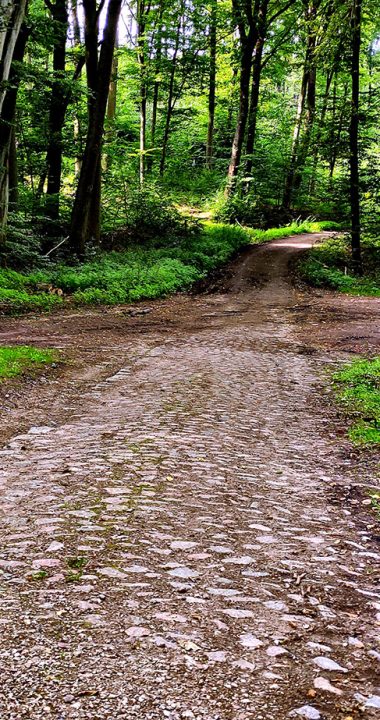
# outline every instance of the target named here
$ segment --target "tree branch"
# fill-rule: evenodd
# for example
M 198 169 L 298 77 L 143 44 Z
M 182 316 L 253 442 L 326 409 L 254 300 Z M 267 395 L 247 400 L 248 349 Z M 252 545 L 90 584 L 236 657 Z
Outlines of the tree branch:
M 268 24 L 267 22 L 268 27 L 277 19 L 288 9 L 295 3 L 295 0 L 289 0 L 286 4 L 275 13 L 272 17 L 268 19 Z

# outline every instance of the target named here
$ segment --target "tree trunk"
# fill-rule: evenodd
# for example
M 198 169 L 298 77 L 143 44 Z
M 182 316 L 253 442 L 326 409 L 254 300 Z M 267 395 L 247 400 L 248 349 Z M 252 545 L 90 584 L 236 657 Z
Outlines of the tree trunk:
M 99 60 L 97 55 L 98 33 L 98 19 L 96 5 L 92 0 L 84 0 L 83 4 L 86 20 L 87 77 L 90 91 L 88 100 L 89 118 L 89 124 L 83 161 L 72 213 L 69 241 L 73 253 L 82 258 L 84 254 L 87 242 L 98 243 L 100 238 L 100 199 L 101 151 L 102 139 L 112 68 L 112 63 L 117 29 L 121 8 L 122 0 L 109 0 Z
M 8 161 L 9 189 L 9 206 L 11 211 L 17 210 L 19 196 L 18 189 L 18 174 L 17 155 L 16 138 L 15 127 L 13 126 L 11 133 L 9 148 Z
M 333 177 L 338 156 L 346 113 L 346 104 L 348 92 L 348 84 L 344 84 L 344 90 L 342 100 L 342 105 L 341 110 L 339 116 L 339 120 L 337 124 L 336 132 L 333 137 L 333 141 L 331 144 L 331 152 L 329 166 L 329 177 L 331 181 Z M 334 128 L 335 130 L 336 121 L 334 123 Z M 336 96 L 334 102 L 336 105 Z M 336 88 L 334 88 L 334 92 L 336 92 Z
M 310 184 L 310 195 L 313 196 L 315 192 L 316 178 L 319 155 L 319 147 L 325 123 L 330 93 L 331 84 L 334 70 L 328 70 L 326 77 L 326 81 L 325 92 L 323 98 L 323 103 L 320 116 L 319 123 L 314 145 L 313 162 Z
M 306 19 L 308 26 L 308 35 L 304 66 L 300 92 L 297 110 L 296 121 L 294 130 L 290 161 L 284 189 L 283 206 L 288 209 L 291 206 L 293 193 L 295 186 L 299 187 L 302 176 L 302 166 L 307 155 L 315 112 L 315 98 L 316 76 L 315 54 L 316 40 L 315 29 L 314 25 L 316 13 L 316 7 L 314 2 L 306 7 Z M 305 119 L 304 137 L 301 145 L 301 132 L 304 119 Z M 305 108 L 307 100 L 306 119 L 305 116 Z
M 172 58 L 172 64 L 169 85 L 167 109 L 162 149 L 159 172 L 162 177 L 165 169 L 167 150 L 169 136 L 171 119 L 174 108 L 174 86 L 175 76 L 180 39 L 180 35 L 182 23 L 182 18 L 181 16 L 177 28 L 175 46 Z
M 18 90 L 20 78 L 16 67 L 12 64 L 8 72 L 8 76 L 9 84 L 4 94 L 0 119 L 0 246 L 5 238 L 5 230 L 8 216 L 9 196 L 9 164 L 10 160 L 9 155 L 14 134 L 14 127 L 16 104 Z M 18 63 L 22 62 L 24 56 L 26 44 L 29 35 L 29 31 L 23 23 L 19 30 L 16 42 L 13 48 L 13 56 L 12 60 Z M 4 40 L 3 49 L 5 48 L 7 40 Z M 11 182 L 14 186 L 14 175 Z M 13 151 L 15 147 L 13 144 Z
M 78 15 L 78 5 L 77 0 L 71 0 L 70 11 L 71 24 L 73 29 L 73 42 L 75 48 L 81 45 L 81 33 Z M 73 126 L 74 132 L 74 139 L 76 148 L 80 147 L 81 131 L 79 115 L 76 111 L 74 114 Z M 82 151 L 77 149 L 75 160 L 75 176 L 79 177 L 82 159 Z M 79 71 L 78 78 L 79 79 L 81 73 Z
M 154 159 L 155 142 L 157 122 L 157 115 L 159 95 L 160 85 L 160 79 L 162 51 L 162 20 L 164 8 L 164 2 L 161 0 L 159 8 L 157 24 L 157 35 L 155 43 L 155 59 L 154 63 L 155 73 L 152 102 L 152 113 L 151 122 L 150 143 L 151 153 L 147 158 L 147 167 L 150 172 L 152 170 Z
M 209 34 L 209 46 L 210 60 L 209 83 L 208 106 L 208 123 L 206 149 L 206 166 L 208 169 L 212 169 L 213 159 L 213 147 L 214 131 L 215 109 L 216 85 L 216 68 L 217 46 L 216 26 L 217 18 L 216 14 L 217 10 L 216 4 L 218 0 L 214 0 L 212 5 L 211 12 Z
M 27 4 L 27 0 L 2 0 L 0 12 L 1 25 L 0 36 L 0 116 L 1 118 L 3 105 L 7 92 L 7 83 L 13 59 L 16 43 L 24 20 Z
M 145 163 L 146 141 L 146 120 L 147 98 L 146 75 L 145 40 L 146 10 L 144 0 L 138 0 L 137 13 L 137 55 L 139 68 L 140 88 L 140 108 L 139 112 L 140 118 L 139 145 L 139 176 L 140 186 L 143 185 L 145 177 Z
M 248 37 L 242 44 L 241 52 L 240 75 L 239 106 L 238 116 L 236 128 L 232 146 L 231 157 L 228 171 L 227 180 L 226 195 L 229 196 L 233 191 L 240 164 L 242 150 L 249 109 L 249 90 L 251 71 L 252 56 L 254 47 L 254 42 Z
M 359 137 L 359 104 L 360 82 L 360 56 L 361 34 L 361 12 L 362 0 L 353 0 L 352 6 L 351 29 L 351 48 L 352 52 L 351 61 L 351 87 L 352 91 L 351 100 L 351 112 L 349 136 L 350 144 L 350 193 L 351 215 L 351 243 L 353 264 L 355 270 L 358 274 L 362 274 L 361 243 L 360 208 L 359 179 L 359 149 L 358 145 Z
M 118 56 L 114 54 L 112 65 L 111 78 L 107 106 L 106 116 L 107 120 L 106 139 L 107 144 L 111 142 L 115 134 L 114 124 L 116 115 L 117 93 L 118 60 Z M 106 151 L 103 161 L 104 170 L 108 170 L 111 167 L 112 157 L 110 153 Z M 117 34 L 115 44 L 115 49 L 119 48 L 118 38 Z
M 309 150 L 314 122 L 315 116 L 316 88 L 316 67 L 313 61 L 313 65 L 309 68 L 308 79 L 305 120 L 302 139 L 300 143 L 297 157 L 292 190 L 295 191 L 299 189 L 301 185 L 303 172 Z
M 66 57 L 66 43 L 68 24 L 68 13 L 65 0 L 57 0 L 53 6 L 49 1 L 48 6 L 52 15 L 54 31 L 53 70 L 53 78 L 50 103 L 49 122 L 49 141 L 46 158 L 47 174 L 47 192 L 46 213 L 52 220 L 58 220 L 62 169 L 62 156 L 63 152 L 62 135 L 67 106 L 66 93 L 64 85 Z
M 267 28 L 267 13 L 269 0 L 264 0 L 259 12 L 258 23 L 258 36 L 255 47 L 254 54 L 252 72 L 252 80 L 248 119 L 248 125 L 246 149 L 247 158 L 246 165 L 246 172 L 249 176 L 252 171 L 254 146 L 255 144 L 258 106 L 260 90 L 260 84 L 262 68 L 262 59 Z

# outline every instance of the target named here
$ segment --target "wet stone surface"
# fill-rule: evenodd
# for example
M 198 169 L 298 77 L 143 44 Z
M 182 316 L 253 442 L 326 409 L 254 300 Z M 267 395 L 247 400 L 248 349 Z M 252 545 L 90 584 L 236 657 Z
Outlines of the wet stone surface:
M 1 659 L 0 717 L 11 720 L 68 719 L 275 720 L 297 717 L 343 720 L 377 716 L 379 705 L 380 600 L 374 583 L 379 556 L 367 532 L 358 530 L 349 509 L 329 502 L 327 490 L 333 482 L 349 479 L 351 471 L 318 406 L 318 380 L 329 357 L 324 353 L 298 354 L 289 308 L 298 295 L 282 277 L 286 269 L 279 244 L 271 283 L 259 290 L 241 284 L 240 292 L 193 300 L 200 313 L 245 309 L 239 322 L 223 321 L 170 338 L 147 334 L 145 341 L 124 340 L 125 365 L 78 398 L 71 421 L 48 426 L 36 421 L 31 431 L 14 437 L 1 451 L 0 655 Z

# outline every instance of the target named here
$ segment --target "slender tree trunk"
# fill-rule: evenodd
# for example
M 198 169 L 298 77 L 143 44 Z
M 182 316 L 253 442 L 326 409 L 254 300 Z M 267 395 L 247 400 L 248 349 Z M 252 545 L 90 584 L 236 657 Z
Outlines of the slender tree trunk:
M 100 238 L 100 208 L 101 146 L 112 68 L 112 63 L 116 37 L 117 27 L 121 10 L 122 0 L 109 0 L 99 60 L 97 55 L 98 33 L 98 19 L 95 2 L 91 0 L 84 0 L 83 4 L 86 18 L 87 77 L 90 92 L 88 101 L 89 113 L 89 124 L 83 161 L 73 208 L 69 241 L 73 253 L 80 257 L 84 255 L 86 243 L 91 242 L 98 243 Z
M 310 195 L 313 196 L 315 192 L 316 177 L 319 155 L 319 147 L 324 129 L 330 93 L 331 84 L 333 76 L 333 70 L 328 70 L 326 77 L 326 81 L 325 92 L 323 98 L 323 103 L 320 116 L 319 123 L 314 145 L 313 162 L 310 184 Z
M 167 108 L 161 156 L 159 173 L 160 171 L 160 176 L 163 176 L 165 168 L 167 151 L 172 114 L 174 109 L 174 85 L 177 62 L 178 51 L 179 51 L 180 36 L 182 24 L 182 17 L 181 17 L 178 24 L 177 29 L 174 52 L 173 52 L 169 86 Z
M 251 71 L 252 56 L 255 43 L 253 37 L 249 36 L 242 43 L 241 52 L 240 75 L 239 107 L 237 123 L 233 141 L 230 162 L 228 170 L 226 192 L 226 197 L 233 193 L 239 168 L 248 116 L 249 102 L 249 91 Z
M 11 133 L 8 161 L 9 187 L 9 205 L 11 210 L 13 211 L 17 210 L 19 197 L 18 188 L 18 170 L 17 155 L 16 138 L 15 127 L 13 127 Z
M 269 0 L 263 0 L 259 13 L 258 22 L 258 36 L 255 47 L 253 60 L 251 92 L 248 117 L 248 124 L 246 150 L 247 157 L 246 166 L 246 172 L 249 176 L 252 171 L 254 146 L 255 144 L 260 86 L 262 67 L 262 61 L 265 39 L 267 28 L 267 13 Z
M 65 0 L 57 0 L 53 6 L 50 2 L 47 3 L 52 15 L 54 30 L 53 73 L 53 80 L 51 93 L 49 119 L 49 142 L 46 159 L 47 171 L 47 192 L 46 213 L 51 219 L 58 220 L 59 216 L 59 209 L 62 167 L 63 141 L 62 135 L 67 106 L 65 86 L 66 43 L 68 24 L 68 13 Z
M 14 125 L 17 96 L 20 79 L 16 66 L 12 64 L 7 72 L 7 80 L 10 82 L 4 94 L 0 116 L 0 245 L 4 242 L 5 236 L 5 230 L 8 216 L 9 196 L 9 170 L 10 154 L 12 142 L 12 136 L 14 139 Z M 23 60 L 27 40 L 29 32 L 24 23 L 19 29 L 15 45 L 13 47 L 13 52 L 12 61 L 19 63 Z M 6 51 L 7 39 L 3 39 L 3 51 Z M 11 183 L 14 184 L 14 176 Z M 4 70 L 4 66 L 0 71 Z
M 361 35 L 361 16 L 362 0 L 353 0 L 352 5 L 351 30 L 351 48 L 352 52 L 351 61 L 351 112 L 349 138 L 350 140 L 350 192 L 351 214 L 351 238 L 352 256 L 354 268 L 358 274 L 362 274 L 361 243 L 360 208 L 359 177 L 359 104 L 360 82 L 360 57 Z
M 334 133 L 331 145 L 331 151 L 329 163 L 329 177 L 331 181 L 333 179 L 334 173 L 339 151 L 345 118 L 347 113 L 346 104 L 348 92 L 348 85 L 345 84 L 343 93 L 341 110 L 340 110 L 338 122 L 334 119 L 334 115 L 336 118 L 336 86 L 334 89 L 334 110 L 333 114 Z M 336 133 L 335 130 L 335 124 L 336 126 Z
M 298 190 L 301 186 L 304 167 L 306 162 L 310 145 L 315 116 L 316 88 L 316 68 L 314 63 L 309 69 L 308 82 L 306 104 L 306 109 L 304 127 L 302 139 L 299 146 L 298 155 L 296 159 L 296 164 L 293 183 L 293 191 Z
M 210 63 L 209 80 L 208 107 L 208 123 L 206 149 L 206 166 L 208 169 L 212 169 L 213 159 L 213 148 L 214 132 L 215 110 L 216 86 L 216 68 L 217 46 L 217 36 L 216 32 L 217 14 L 217 0 L 214 0 L 212 5 L 211 12 L 209 32 L 209 59 Z
M 138 0 L 137 11 L 137 53 L 139 69 L 140 87 L 140 108 L 139 112 L 140 116 L 139 147 L 139 176 L 140 186 L 144 184 L 145 174 L 146 133 L 146 121 L 147 99 L 146 74 L 145 40 L 146 12 L 145 4 L 144 0 Z
M 164 4 L 163 0 L 160 0 L 158 12 L 156 34 L 154 46 L 155 51 L 154 64 L 154 72 L 155 74 L 153 88 L 151 125 L 150 130 L 150 148 L 152 152 L 147 158 L 146 164 L 149 171 L 151 171 L 153 166 L 154 160 L 155 140 L 156 134 L 158 105 L 160 85 L 161 59 L 162 57 L 162 20 L 164 8 Z
M 81 45 L 81 33 L 78 15 L 78 5 L 77 0 L 71 0 L 70 10 L 71 9 L 70 15 L 73 32 L 73 41 L 75 49 Z M 80 147 L 81 131 L 79 113 L 75 111 L 73 123 L 74 135 L 74 139 L 76 148 Z M 81 170 L 82 154 L 81 150 L 77 150 L 75 160 L 75 176 L 78 178 Z M 78 80 L 81 73 L 79 71 L 78 76 Z
M 308 38 L 302 79 L 293 138 L 289 167 L 286 179 L 283 201 L 283 206 L 288 209 L 291 205 L 295 187 L 299 187 L 301 182 L 303 165 L 306 159 L 315 115 L 316 68 L 315 59 L 316 37 L 314 24 L 316 15 L 316 4 L 313 2 L 305 8 L 308 31 Z M 304 135 L 301 143 L 301 134 L 304 123 Z
M 118 60 L 117 54 L 114 54 L 112 65 L 111 79 L 109 89 L 106 116 L 107 120 L 106 139 L 107 144 L 111 142 L 115 134 L 114 124 L 116 115 L 117 93 Z M 103 158 L 103 165 L 105 170 L 107 170 L 111 167 L 112 157 L 107 150 Z M 117 49 L 119 45 L 117 35 L 115 45 L 115 49 Z
M 16 44 L 25 16 L 27 4 L 27 0 L 2 0 L 0 10 L 1 27 L 0 32 L 0 116 L 1 118 L 3 104 L 7 93 L 7 83 L 13 59 Z

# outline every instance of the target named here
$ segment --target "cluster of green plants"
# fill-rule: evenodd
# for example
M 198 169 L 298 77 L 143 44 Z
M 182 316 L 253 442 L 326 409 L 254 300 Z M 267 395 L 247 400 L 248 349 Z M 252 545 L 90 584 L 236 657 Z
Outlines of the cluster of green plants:
M 9 378 L 19 375 L 28 370 L 40 368 L 45 365 L 53 363 L 57 358 L 57 352 L 50 349 L 41 349 L 30 346 L 2 346 L 0 349 L 0 379 Z
M 350 439 L 354 444 L 363 446 L 380 444 L 380 356 L 372 359 L 358 359 L 344 366 L 333 375 L 333 379 L 338 400 L 353 420 L 348 432 Z
M 325 228 L 325 223 L 293 223 L 284 228 L 275 228 L 268 230 L 260 230 L 207 222 L 196 232 L 190 232 L 174 237 L 151 241 L 141 245 L 133 245 L 121 251 L 102 252 L 83 264 L 71 265 L 60 263 L 27 272 L 19 272 L 8 269 L 0 269 L 0 308 L 5 312 L 18 312 L 34 310 L 46 311 L 58 307 L 67 299 L 78 304 L 107 304 L 130 303 L 145 299 L 152 299 L 188 288 L 197 281 L 203 279 L 208 273 L 226 263 L 239 249 L 250 244 L 255 244 L 299 233 L 317 231 Z
M 299 265 L 299 273 L 304 280 L 314 286 L 331 288 L 341 292 L 356 295 L 380 296 L 380 239 L 372 236 L 364 236 L 362 243 L 363 267 L 363 275 L 359 276 L 353 273 L 350 249 L 350 241 L 347 235 L 329 238 L 320 244 L 316 244 L 308 254 L 307 258 L 301 261 Z

